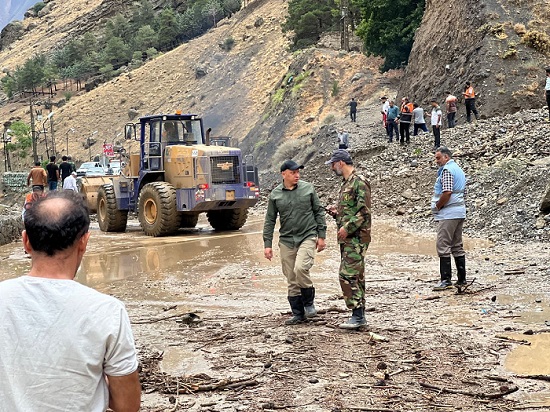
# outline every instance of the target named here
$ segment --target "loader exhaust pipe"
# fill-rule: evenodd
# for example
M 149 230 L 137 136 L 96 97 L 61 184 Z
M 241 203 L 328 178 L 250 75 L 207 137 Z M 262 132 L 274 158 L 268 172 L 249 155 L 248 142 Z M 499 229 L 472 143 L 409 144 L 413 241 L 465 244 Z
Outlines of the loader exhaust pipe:
M 210 136 L 212 129 L 210 128 L 209 127 L 206 131 L 205 139 L 205 143 L 208 147 L 210 144 Z

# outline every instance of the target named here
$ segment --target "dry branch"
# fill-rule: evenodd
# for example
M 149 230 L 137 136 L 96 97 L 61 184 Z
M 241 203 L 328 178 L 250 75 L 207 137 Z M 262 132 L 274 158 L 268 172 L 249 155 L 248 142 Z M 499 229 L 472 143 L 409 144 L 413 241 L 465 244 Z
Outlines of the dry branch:
M 449 389 L 442 387 L 423 382 L 418 382 L 421 386 L 426 388 L 435 390 L 443 393 L 458 394 L 464 395 L 472 397 L 477 397 L 485 399 L 497 399 L 514 392 L 520 389 L 515 385 L 509 385 L 511 386 L 502 385 L 500 388 L 500 392 L 490 393 L 476 392 L 464 391 L 466 390 Z

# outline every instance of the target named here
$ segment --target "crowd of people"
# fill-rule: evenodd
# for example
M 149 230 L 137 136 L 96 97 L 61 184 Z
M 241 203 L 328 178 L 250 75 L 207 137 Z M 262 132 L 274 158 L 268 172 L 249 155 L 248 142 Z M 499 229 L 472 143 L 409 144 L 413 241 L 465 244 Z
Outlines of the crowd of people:
M 394 101 L 384 96 L 381 99 L 382 105 L 380 111 L 382 115 L 382 124 L 385 129 L 389 144 L 394 141 L 394 135 L 396 141 L 402 145 L 410 143 L 410 128 L 413 124 L 413 136 L 417 136 L 420 131 L 428 133 L 428 130 L 425 119 L 429 117 L 434 139 L 434 150 L 438 148 L 441 144 L 441 129 L 443 125 L 443 112 L 439 104 L 438 99 L 432 98 L 430 102 L 431 106 L 431 110 L 428 114 L 417 102 L 411 102 L 408 97 L 402 97 L 401 104 L 398 108 Z M 471 82 L 466 82 L 463 94 L 466 110 L 466 121 L 472 122 L 471 114 L 473 113 L 476 119 L 480 119 L 475 103 L 476 95 Z M 456 117 L 458 110 L 458 98 L 448 91 L 446 91 L 445 108 L 447 124 L 447 128 L 454 128 L 457 122 Z
M 75 192 L 79 191 L 76 180 L 77 175 L 76 170 L 76 166 L 72 161 L 71 156 L 62 156 L 62 161 L 58 166 L 55 156 L 51 156 L 50 161 L 44 168 L 38 160 L 30 171 L 27 177 L 27 186 L 31 186 L 32 192 L 26 196 L 23 208 L 23 217 L 26 210 L 29 209 L 33 202 L 37 200 L 41 197 L 45 196 L 45 189 L 47 186 L 49 191 L 56 191 L 60 182 L 63 190 L 70 190 Z

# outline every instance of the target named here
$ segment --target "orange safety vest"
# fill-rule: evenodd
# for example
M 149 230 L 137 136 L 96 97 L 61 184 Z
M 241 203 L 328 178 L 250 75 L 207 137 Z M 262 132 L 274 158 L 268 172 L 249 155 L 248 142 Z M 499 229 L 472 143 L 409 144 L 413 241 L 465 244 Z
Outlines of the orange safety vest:
M 400 110 L 401 112 L 405 112 L 412 113 L 413 109 L 414 111 L 414 107 L 413 103 L 403 103 L 401 106 Z M 409 110 L 405 110 L 406 107 Z
M 470 86 L 464 93 L 465 98 L 467 99 L 471 99 L 475 98 L 475 95 L 474 90 L 472 86 Z

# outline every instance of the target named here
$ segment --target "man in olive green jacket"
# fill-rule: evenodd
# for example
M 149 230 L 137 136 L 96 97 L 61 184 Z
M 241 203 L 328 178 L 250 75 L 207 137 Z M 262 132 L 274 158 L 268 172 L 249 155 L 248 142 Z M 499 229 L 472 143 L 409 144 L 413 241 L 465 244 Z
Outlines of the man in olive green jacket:
M 314 304 L 315 290 L 309 272 L 314 262 L 315 253 L 325 249 L 326 225 L 324 208 L 321 206 L 313 185 L 300 179 L 300 170 L 304 167 L 291 160 L 287 160 L 280 167 L 283 180 L 271 193 L 269 197 L 263 232 L 264 248 L 264 255 L 269 260 L 273 258 L 272 240 L 278 214 L 280 220 L 279 241 L 282 269 L 288 284 L 288 298 L 293 316 L 284 323 L 288 325 L 298 324 L 317 314 Z

